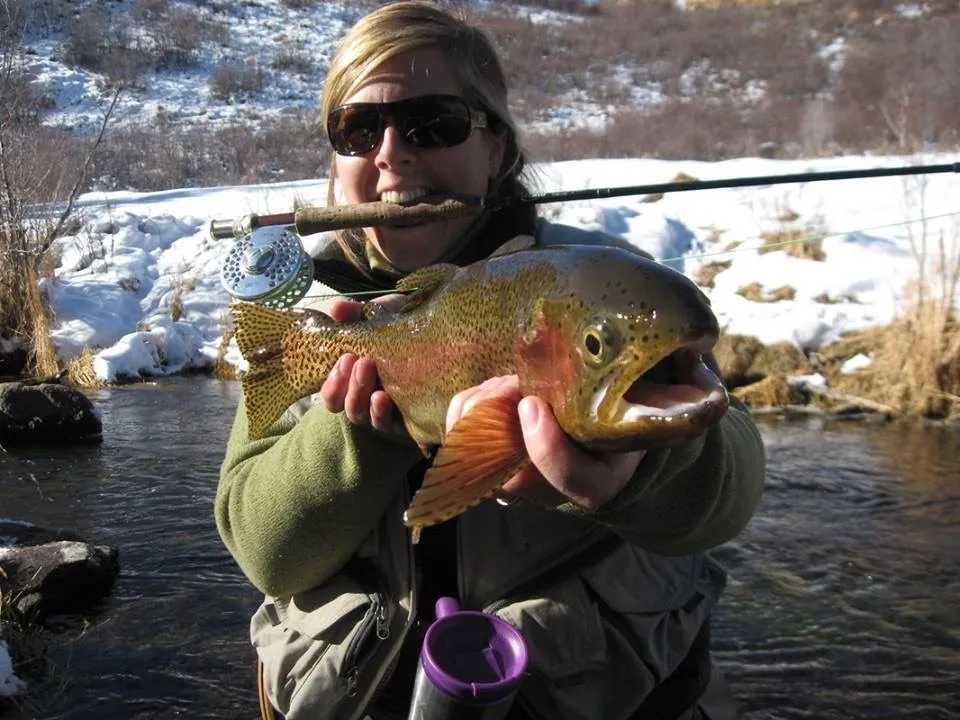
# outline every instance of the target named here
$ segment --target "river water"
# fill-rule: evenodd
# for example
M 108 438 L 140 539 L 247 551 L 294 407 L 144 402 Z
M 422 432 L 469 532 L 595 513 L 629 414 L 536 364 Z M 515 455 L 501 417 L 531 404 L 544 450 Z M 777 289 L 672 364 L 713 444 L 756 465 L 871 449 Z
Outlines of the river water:
M 760 421 L 769 455 L 768 484 L 762 506 L 748 530 L 716 553 L 732 574 L 714 625 L 716 657 L 741 702 L 746 720 L 809 718 L 913 718 L 925 720 L 960 718 L 960 431 L 801 421 Z M 254 720 L 258 715 L 254 683 L 254 655 L 247 638 L 247 622 L 259 599 L 222 546 L 211 517 L 218 467 L 239 391 L 239 384 L 199 378 L 95 391 L 92 396 L 103 415 L 104 444 L 87 448 L 20 450 L 0 458 L 0 516 L 75 530 L 92 542 L 120 549 L 121 572 L 111 596 L 90 618 L 62 618 L 60 631 L 36 639 L 46 658 L 46 680 L 36 681 L 23 709 L 5 711 L 12 718 L 91 720 L 194 718 Z

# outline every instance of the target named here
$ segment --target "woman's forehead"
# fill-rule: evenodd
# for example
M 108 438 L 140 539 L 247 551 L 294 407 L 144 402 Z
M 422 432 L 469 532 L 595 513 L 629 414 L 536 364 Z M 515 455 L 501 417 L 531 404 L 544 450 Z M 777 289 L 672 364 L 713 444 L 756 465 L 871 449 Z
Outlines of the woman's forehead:
M 449 58 L 439 49 L 431 48 L 396 55 L 380 65 L 369 74 L 358 88 L 347 98 L 345 102 L 386 102 L 425 94 L 440 93 L 459 94 L 458 83 Z

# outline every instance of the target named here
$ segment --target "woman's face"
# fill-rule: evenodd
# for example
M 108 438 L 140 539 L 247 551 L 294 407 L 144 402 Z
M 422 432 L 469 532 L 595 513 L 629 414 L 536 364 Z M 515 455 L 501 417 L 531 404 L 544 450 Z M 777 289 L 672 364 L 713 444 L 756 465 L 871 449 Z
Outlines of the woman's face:
M 447 148 L 424 149 L 408 144 L 390 121 L 380 143 L 367 153 L 353 156 L 335 155 L 337 177 L 346 202 L 351 204 L 384 200 L 405 201 L 426 194 L 483 196 L 500 167 L 504 150 L 503 139 L 488 130 L 474 129 L 462 144 Z M 385 103 L 433 94 L 462 95 L 446 57 L 439 49 L 432 48 L 398 55 L 378 68 L 357 91 L 345 99 L 344 103 Z M 365 229 L 366 236 L 395 268 L 407 272 L 434 262 L 461 237 L 474 219 L 467 217 L 402 228 L 378 227 Z

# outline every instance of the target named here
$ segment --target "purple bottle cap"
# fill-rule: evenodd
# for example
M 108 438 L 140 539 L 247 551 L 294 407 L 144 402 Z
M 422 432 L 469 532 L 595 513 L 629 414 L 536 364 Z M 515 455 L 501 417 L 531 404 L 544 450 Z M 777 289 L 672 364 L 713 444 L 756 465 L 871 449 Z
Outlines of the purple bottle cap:
M 437 620 L 428 628 L 424 639 L 421 661 L 425 674 L 434 686 L 445 694 L 465 703 L 478 705 L 494 703 L 513 694 L 519 685 L 526 670 L 528 659 L 526 644 L 520 632 L 507 622 L 493 615 L 474 611 L 462 611 L 454 598 L 440 598 L 436 604 Z

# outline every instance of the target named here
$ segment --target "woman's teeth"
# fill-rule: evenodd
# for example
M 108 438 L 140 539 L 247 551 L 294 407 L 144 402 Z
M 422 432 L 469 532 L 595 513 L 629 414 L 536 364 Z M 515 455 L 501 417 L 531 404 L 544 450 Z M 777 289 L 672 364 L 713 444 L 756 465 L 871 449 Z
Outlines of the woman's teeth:
M 417 188 L 398 191 L 386 191 L 382 193 L 380 197 L 381 201 L 389 203 L 404 203 L 429 195 L 431 191 L 425 188 Z

